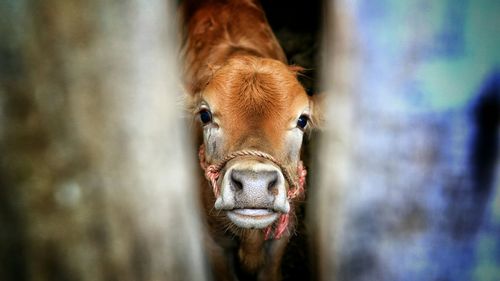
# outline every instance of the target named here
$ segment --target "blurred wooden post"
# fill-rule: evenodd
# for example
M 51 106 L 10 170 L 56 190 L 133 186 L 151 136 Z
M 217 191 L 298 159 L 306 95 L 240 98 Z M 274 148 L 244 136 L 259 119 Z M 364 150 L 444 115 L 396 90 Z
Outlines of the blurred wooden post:
M 315 244 L 318 250 L 320 280 L 403 280 L 408 281 L 431 280 L 497 280 L 500 275 L 499 239 L 500 223 L 500 78 L 499 3 L 484 1 L 356 1 L 338 0 L 328 2 L 326 10 L 328 21 L 325 27 L 325 57 L 322 76 L 327 98 L 325 109 L 326 124 L 322 134 L 316 167 L 311 168 L 319 176 L 312 179 L 310 192 L 312 219 L 315 227 Z
M 353 15 L 345 1 L 325 1 L 324 6 L 323 47 L 322 45 L 324 59 L 321 63 L 321 73 L 322 87 L 327 90 L 322 108 L 325 121 L 319 135 L 319 148 L 316 154 L 316 165 L 311 169 L 316 177 L 310 178 L 312 189 L 310 193 L 309 217 L 313 232 L 313 244 L 317 275 L 318 280 L 335 280 L 338 273 L 338 252 L 341 242 L 338 238 L 342 235 L 342 228 L 345 218 L 343 203 L 345 191 L 349 186 L 352 175 L 351 167 L 352 163 L 352 149 L 351 144 L 353 121 L 353 111 L 354 101 L 352 93 L 356 86 L 355 72 L 359 64 L 352 32 Z
M 177 53 L 175 19 L 172 6 L 167 1 L 153 0 L 99 1 L 21 1 L 7 0 L 0 3 L 0 273 L 0 280 L 203 280 L 205 275 L 198 210 L 195 199 L 190 151 L 183 114 L 176 59 Z

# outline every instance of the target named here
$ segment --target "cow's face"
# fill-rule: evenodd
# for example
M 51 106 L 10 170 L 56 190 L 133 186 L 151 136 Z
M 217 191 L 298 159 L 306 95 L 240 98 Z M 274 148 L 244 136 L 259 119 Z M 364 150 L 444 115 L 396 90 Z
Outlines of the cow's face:
M 304 131 L 308 129 L 312 112 L 311 101 L 298 81 L 296 71 L 276 60 L 241 56 L 229 60 L 226 64 L 216 68 L 212 77 L 200 95 L 196 107 L 196 113 L 202 127 L 205 149 L 205 157 L 208 163 L 216 163 L 229 154 L 237 151 L 248 150 L 264 152 L 275 158 L 279 165 L 267 159 L 250 155 L 240 156 L 229 161 L 223 168 L 217 183 L 221 188 L 215 199 L 215 209 L 223 210 L 233 224 L 242 228 L 263 228 L 269 226 L 282 214 L 290 212 L 290 203 L 286 195 L 291 184 L 286 180 L 280 165 L 286 167 L 295 172 L 300 156 L 300 152 Z

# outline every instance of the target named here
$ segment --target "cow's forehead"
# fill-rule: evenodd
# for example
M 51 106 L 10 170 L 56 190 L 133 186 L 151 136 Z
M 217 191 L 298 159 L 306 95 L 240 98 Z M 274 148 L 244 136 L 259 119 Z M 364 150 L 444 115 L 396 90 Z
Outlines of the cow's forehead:
M 296 73 L 279 61 L 267 59 L 243 56 L 232 59 L 225 65 L 219 68 L 214 74 L 204 92 L 204 96 L 214 108 L 217 111 L 224 115 L 234 118 L 264 117 L 268 116 L 272 118 L 284 117 L 289 112 L 295 110 L 294 106 L 303 106 L 308 104 L 308 98 L 303 88 L 298 81 L 296 77 Z
M 284 134 L 293 127 L 299 114 L 309 106 L 309 99 L 303 88 L 298 81 L 295 72 L 291 70 L 284 64 L 278 61 L 259 58 L 244 57 L 229 62 L 217 70 L 203 93 L 205 99 L 210 106 L 224 131 L 227 146 L 235 145 L 237 149 L 245 148 L 249 145 L 255 147 L 267 147 L 269 152 L 279 150 L 284 146 Z

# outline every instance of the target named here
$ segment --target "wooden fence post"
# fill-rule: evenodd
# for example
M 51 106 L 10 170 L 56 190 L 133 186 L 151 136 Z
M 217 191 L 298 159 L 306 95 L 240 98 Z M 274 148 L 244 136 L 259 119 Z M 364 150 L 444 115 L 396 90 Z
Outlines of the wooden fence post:
M 178 79 L 176 33 L 173 3 L 158 0 L 92 1 L 8 1 L 0 3 L 0 276 L 0 280 L 205 280 L 204 259 L 201 245 L 202 233 L 195 196 L 193 170 L 187 131 Z
M 467 280 L 494 281 L 500 276 L 500 238 L 500 160 L 500 63 L 499 18 L 500 4 L 486 1 L 422 1 L 412 2 L 390 1 L 328 1 L 326 11 L 328 20 L 325 28 L 325 58 L 323 62 L 323 84 L 326 89 L 325 123 L 316 166 L 312 169 L 318 176 L 311 185 L 311 220 L 315 228 L 315 239 L 319 260 L 319 277 L 323 280 L 406 280 Z

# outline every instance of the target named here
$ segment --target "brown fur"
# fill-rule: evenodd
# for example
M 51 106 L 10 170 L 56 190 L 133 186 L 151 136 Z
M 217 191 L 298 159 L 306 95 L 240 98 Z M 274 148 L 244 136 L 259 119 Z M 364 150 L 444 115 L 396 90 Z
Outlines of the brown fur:
M 229 57 L 236 54 L 246 54 L 254 56 L 274 58 L 286 63 L 286 58 L 268 24 L 260 5 L 254 1 L 220 1 L 209 0 L 205 1 L 185 1 L 183 8 L 183 18 L 185 30 L 184 36 L 185 78 L 185 84 L 189 92 L 194 93 L 199 92 L 211 75 L 210 65 L 221 65 Z
M 312 103 L 297 79 L 300 67 L 286 65 L 286 58 L 268 24 L 260 4 L 250 0 L 210 0 L 206 1 L 185 1 L 182 8 L 184 39 L 183 49 L 184 63 L 184 84 L 192 100 L 192 106 L 196 112 L 202 101 L 209 104 L 213 115 L 224 128 L 225 136 L 223 154 L 242 149 L 257 149 L 272 155 L 282 163 L 291 167 L 297 164 L 287 150 L 285 136 L 295 125 L 297 114 L 304 107 L 312 107 Z M 213 209 L 215 198 L 207 181 L 202 179 L 201 198 L 206 215 L 209 234 L 206 240 L 215 280 L 234 280 L 238 278 L 264 280 L 279 280 L 281 275 L 279 270 L 282 258 L 288 239 L 287 235 L 281 239 L 265 241 L 262 229 L 240 229 L 231 223 L 224 213 Z M 224 155 L 208 155 L 209 160 L 215 161 Z M 293 230 L 294 220 L 289 223 L 289 230 Z M 197 133 L 201 144 L 201 129 Z
M 294 121 L 295 115 L 290 116 L 283 113 L 296 112 L 294 109 L 309 103 L 307 96 L 296 78 L 296 73 L 292 71 L 284 64 L 276 60 L 259 58 L 248 56 L 236 56 L 232 58 L 213 75 L 209 83 L 203 92 L 203 97 L 212 105 L 212 110 L 219 115 L 226 127 L 228 143 L 227 152 L 256 146 L 273 155 L 281 156 L 279 152 L 283 149 L 282 136 L 277 132 L 282 132 L 284 128 L 290 127 L 289 123 Z M 248 135 L 256 135 L 255 139 L 248 139 Z M 283 157 L 278 157 L 279 160 L 286 161 Z

